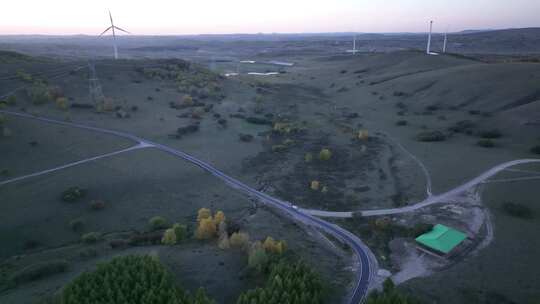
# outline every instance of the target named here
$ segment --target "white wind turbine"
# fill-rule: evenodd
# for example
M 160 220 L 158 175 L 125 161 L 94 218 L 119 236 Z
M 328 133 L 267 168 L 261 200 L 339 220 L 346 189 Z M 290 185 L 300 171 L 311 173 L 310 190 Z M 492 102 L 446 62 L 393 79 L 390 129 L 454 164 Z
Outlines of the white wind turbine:
M 347 50 L 348 53 L 352 53 L 354 55 L 359 51 L 356 48 L 356 42 L 357 38 L 356 33 L 353 38 L 353 49 L 351 50 Z
M 433 21 L 430 21 L 430 25 L 428 39 L 426 53 L 429 55 L 438 55 L 438 53 L 432 52 L 431 51 L 431 43 L 432 33 L 433 25 Z
M 103 35 L 110 30 L 112 31 L 113 40 L 114 56 L 115 59 L 118 59 L 118 53 L 116 41 L 116 35 L 115 30 L 117 30 L 130 34 L 129 32 L 118 27 L 114 25 L 112 16 L 110 11 L 109 10 L 109 15 L 111 23 L 111 26 L 104 30 L 99 36 L 101 36 Z

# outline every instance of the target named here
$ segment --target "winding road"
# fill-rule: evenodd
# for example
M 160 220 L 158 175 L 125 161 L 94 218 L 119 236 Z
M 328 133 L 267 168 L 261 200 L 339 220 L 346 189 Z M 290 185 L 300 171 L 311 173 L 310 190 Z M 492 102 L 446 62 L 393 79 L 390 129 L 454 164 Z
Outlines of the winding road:
M 357 236 L 346 230 L 336 225 L 323 220 L 294 207 L 291 203 L 278 199 L 259 191 L 224 173 L 205 162 L 191 155 L 171 147 L 144 139 L 128 133 L 80 124 L 79 123 L 67 122 L 49 118 L 41 117 L 19 112 L 0 110 L 0 113 L 64 126 L 71 127 L 112 135 L 134 141 L 136 145 L 130 148 L 79 161 L 55 168 L 16 178 L 9 181 L 3 181 L 0 186 L 12 182 L 53 172 L 58 170 L 94 160 L 141 148 L 154 148 L 173 155 L 190 162 L 217 177 L 233 188 L 241 191 L 267 205 L 280 210 L 295 220 L 307 225 L 315 227 L 329 234 L 348 245 L 353 251 L 358 260 L 359 266 L 357 273 L 357 279 L 348 302 L 352 304 L 362 303 L 366 296 L 369 287 L 375 274 L 378 269 L 378 264 L 376 258 L 370 250 Z

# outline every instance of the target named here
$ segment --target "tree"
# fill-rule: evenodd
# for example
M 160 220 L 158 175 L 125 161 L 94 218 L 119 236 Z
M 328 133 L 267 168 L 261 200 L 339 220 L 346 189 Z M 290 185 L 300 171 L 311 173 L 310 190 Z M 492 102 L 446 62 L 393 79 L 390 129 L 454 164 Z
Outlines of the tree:
M 149 223 L 151 230 L 156 230 L 163 229 L 168 227 L 168 223 L 167 223 L 166 219 L 160 216 L 153 216 L 149 221 Z
M 205 218 L 201 220 L 195 234 L 196 238 L 201 239 L 208 239 L 214 237 L 216 234 L 216 226 L 211 216 L 210 218 Z
M 325 148 L 326 149 L 322 149 L 319 153 L 319 159 L 323 161 L 325 161 L 329 160 L 332 156 L 332 154 L 330 150 Z
M 231 248 L 245 249 L 247 246 L 249 242 L 249 234 L 244 232 L 236 232 L 231 235 L 231 236 L 229 240 Z
M 60 303 L 65 304 L 94 303 L 121 304 L 127 303 L 134 304 L 159 303 L 182 304 L 210 304 L 214 302 L 206 296 L 204 290 L 200 289 L 192 296 L 181 288 L 177 287 L 172 275 L 161 264 L 158 259 L 148 256 L 140 256 L 131 255 L 113 258 L 110 262 L 98 264 L 96 271 L 82 273 L 63 289 Z
M 177 242 L 177 237 L 174 229 L 172 228 L 170 228 L 165 231 L 163 236 L 162 239 L 162 243 L 166 245 L 175 245 Z
M 177 223 L 175 223 L 172 228 L 174 230 L 177 242 L 180 242 L 186 239 L 187 237 L 187 227 L 188 226 Z
M 314 191 L 318 191 L 320 186 L 320 182 L 316 180 L 312 180 L 314 181 L 311 181 L 310 185 L 310 189 Z
M 217 211 L 214 217 L 214 221 L 216 226 L 219 227 L 220 223 L 225 221 L 226 219 L 225 214 L 221 211 Z
M 199 222 L 203 219 L 205 219 L 211 217 L 211 210 L 207 208 L 202 208 L 198 210 L 197 222 L 198 221 Z
M 248 265 L 249 267 L 261 272 L 266 265 L 266 264 L 269 260 L 269 258 L 267 254 L 260 241 L 259 241 L 252 243 L 249 252 L 248 261 Z
M 369 134 L 368 130 L 360 130 L 358 133 L 358 139 L 363 140 L 367 140 L 369 138 Z

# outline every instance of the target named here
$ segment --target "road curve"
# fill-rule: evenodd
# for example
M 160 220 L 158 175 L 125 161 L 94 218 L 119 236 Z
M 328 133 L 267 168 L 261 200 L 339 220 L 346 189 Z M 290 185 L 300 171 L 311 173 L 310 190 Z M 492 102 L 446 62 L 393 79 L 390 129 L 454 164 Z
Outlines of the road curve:
M 306 213 L 299 209 L 294 208 L 292 204 L 288 202 L 280 200 L 257 190 L 229 176 L 205 162 L 193 156 L 181 151 L 165 145 L 152 142 L 128 133 L 57 120 L 13 111 L 0 110 L 0 113 L 29 119 L 102 133 L 124 138 L 134 141 L 140 146 L 154 148 L 171 154 L 190 162 L 217 177 L 233 188 L 239 190 L 269 206 L 276 208 L 284 212 L 292 218 L 304 224 L 316 227 L 345 243 L 354 251 L 359 263 L 359 270 L 357 273 L 357 279 L 349 300 L 349 304 L 357 304 L 363 302 L 378 266 L 376 258 L 366 245 L 355 235 L 348 231 L 338 226 Z
M 478 176 L 463 184 L 444 193 L 426 198 L 425 200 L 416 204 L 399 208 L 386 209 L 361 211 L 361 216 L 366 216 L 389 215 L 394 214 L 414 211 L 427 206 L 442 202 L 463 193 L 477 185 L 482 183 L 489 178 L 510 167 L 523 164 L 532 163 L 540 163 L 540 159 L 520 159 L 518 160 L 509 161 L 498 165 L 486 171 Z
M 321 217 L 346 218 L 351 218 L 356 214 L 367 217 L 368 216 L 375 216 L 396 214 L 414 211 L 428 206 L 446 201 L 451 198 L 463 193 L 475 186 L 479 184 L 491 182 L 504 182 L 528 180 L 539 179 L 539 176 L 528 177 L 507 179 L 488 181 L 489 178 L 508 168 L 518 165 L 530 163 L 540 163 L 540 159 L 518 159 L 500 164 L 488 170 L 469 181 L 453 189 L 441 194 L 428 196 L 425 200 L 411 205 L 399 208 L 384 209 L 355 211 L 328 211 L 308 209 L 301 209 L 302 212 Z

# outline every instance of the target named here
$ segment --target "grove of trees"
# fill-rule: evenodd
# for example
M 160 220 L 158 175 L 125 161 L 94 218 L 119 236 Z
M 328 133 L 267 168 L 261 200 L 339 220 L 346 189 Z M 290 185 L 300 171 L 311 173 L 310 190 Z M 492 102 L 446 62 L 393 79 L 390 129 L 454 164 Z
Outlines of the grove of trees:
M 271 270 L 264 287 L 253 289 L 241 294 L 236 304 L 279 304 L 283 303 L 296 304 L 314 304 L 323 303 L 324 287 L 320 278 L 313 270 L 301 262 L 290 263 L 282 259 L 271 267 Z
M 137 304 L 166 303 L 171 304 L 211 304 L 215 302 L 206 296 L 204 290 L 200 289 L 193 295 L 176 286 L 172 276 L 157 259 L 149 256 L 141 256 L 130 255 L 121 257 L 117 257 L 108 262 L 99 264 L 95 271 L 83 273 L 65 287 L 61 296 L 61 304 L 122 304 L 126 303 Z

